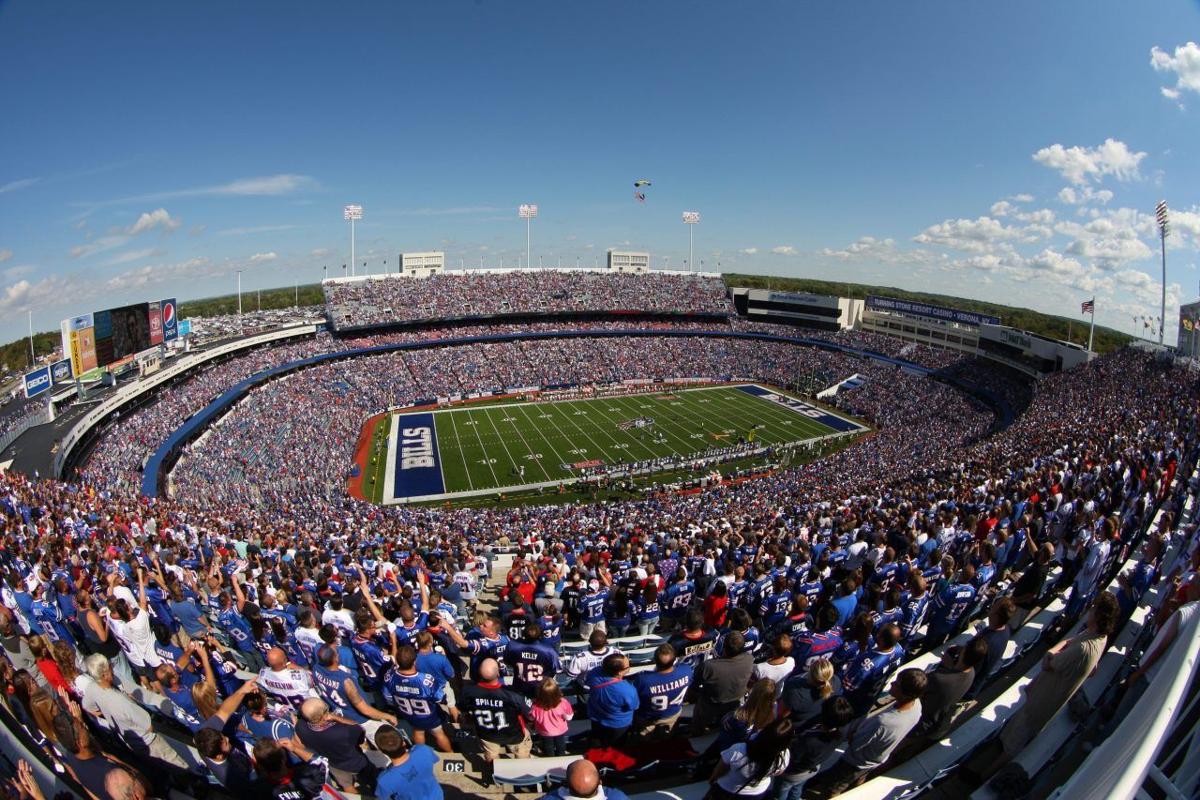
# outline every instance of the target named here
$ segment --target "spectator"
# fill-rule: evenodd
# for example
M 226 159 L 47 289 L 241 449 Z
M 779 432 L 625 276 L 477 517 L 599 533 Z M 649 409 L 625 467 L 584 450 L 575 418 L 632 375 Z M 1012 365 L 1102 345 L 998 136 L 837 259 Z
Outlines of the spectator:
M 479 680 L 464 686 L 459 708 L 472 723 L 479 739 L 488 767 L 485 771 L 485 778 L 491 780 L 491 762 L 503 754 L 519 758 L 528 758 L 533 744 L 525 723 L 530 718 L 532 702 L 528 698 L 504 686 L 500 681 L 499 666 L 495 659 L 485 658 L 479 663 Z
M 654 650 L 654 670 L 638 672 L 631 680 L 638 697 L 638 708 L 634 723 L 638 735 L 645 737 L 654 733 L 668 734 L 672 731 L 680 716 L 694 677 L 694 671 L 688 664 L 678 662 L 674 648 L 668 643 L 663 643 Z
M 372 792 L 379 771 L 365 756 L 361 748 L 365 740 L 365 731 L 362 726 L 331 713 L 328 706 L 323 700 L 311 698 L 304 701 L 300 709 L 300 716 L 295 729 L 296 736 L 307 750 L 328 760 L 330 773 L 341 788 L 350 791 Z
M 1052 647 L 1043 657 L 1041 670 L 1027 686 L 1021 706 L 1001 731 L 1000 742 L 1003 752 L 999 759 L 998 767 L 1019 753 L 1024 747 L 1070 699 L 1095 668 L 1104 651 L 1107 640 L 1119 615 L 1119 607 L 1112 593 L 1105 592 L 1098 596 L 1091 607 L 1085 629 L 1075 636 L 1064 640 Z
M 921 699 L 921 716 L 917 724 L 893 754 L 891 760 L 898 764 L 917 754 L 933 743 L 942 740 L 949 732 L 954 720 L 956 708 L 975 678 L 975 670 L 985 661 L 987 650 L 986 640 L 976 636 L 964 646 L 947 647 L 938 666 L 928 674 L 926 691 Z
M 828 697 L 823 701 L 818 721 L 795 736 L 791 747 L 789 764 L 783 774 L 779 776 L 776 789 L 776 797 L 780 800 L 800 800 L 806 782 L 820 772 L 821 768 L 833 754 L 845 735 L 845 728 L 854 718 L 853 710 L 848 701 L 841 697 Z
M 259 777 L 254 786 L 245 797 L 260 797 L 269 800 L 314 800 L 322 795 L 328 774 L 323 761 L 312 762 L 312 754 L 292 740 L 278 741 L 271 739 L 259 739 L 253 747 L 253 762 Z
M 175 750 L 153 730 L 150 715 L 123 692 L 114 688 L 112 671 L 107 658 L 100 654 L 93 654 L 86 659 L 85 664 L 88 673 L 93 680 L 84 699 L 84 707 L 97 709 L 102 716 L 105 723 L 118 733 L 134 750 L 181 769 L 186 769 L 186 764 Z
M 791 722 L 785 718 L 777 720 L 768 726 L 757 736 L 747 742 L 735 744 L 722 751 L 720 761 L 709 780 L 712 787 L 709 798 L 759 797 L 764 796 L 770 788 L 772 779 L 784 772 L 789 764 L 793 730 Z
M 872 770 L 882 765 L 901 741 L 918 722 L 921 715 L 921 698 L 926 690 L 927 675 L 919 669 L 909 668 L 900 671 L 889 690 L 896 701 L 892 707 L 880 714 L 861 718 L 849 726 L 846 750 L 836 764 L 815 776 L 805 785 L 802 796 L 806 798 L 830 798 L 860 784 Z
M 701 735 L 719 722 L 724 715 L 736 708 L 744 695 L 754 667 L 753 655 L 744 648 L 745 640 L 741 633 L 735 631 L 726 637 L 721 657 L 706 660 L 696 673 L 697 702 L 695 708 L 691 735 Z
M 639 706 L 638 691 L 624 679 L 630 665 L 625 655 L 615 653 L 606 657 L 600 666 L 590 672 L 585 681 L 585 687 L 588 691 L 587 705 L 589 718 L 592 723 L 591 734 L 594 741 L 600 746 L 609 746 L 619 742 L 632 725 L 635 713 Z
M 565 756 L 568 724 L 574 715 L 573 707 L 563 696 L 561 688 L 554 677 L 546 677 L 541 683 L 533 700 L 530 715 L 534 731 L 537 735 L 542 756 Z
M 1002 659 L 1011 637 L 1010 624 L 1012 616 L 1016 613 L 1016 607 L 1010 597 L 1002 597 L 993 603 L 988 612 L 988 626 L 976 637 L 984 641 L 986 655 L 982 662 L 974 666 L 974 681 L 964 697 L 968 700 L 975 699 Z
M 841 683 L 830 661 L 826 658 L 817 658 L 810 661 L 807 670 L 792 675 L 785 683 L 781 698 L 783 707 L 787 709 L 795 727 L 802 731 L 809 722 L 817 717 L 826 700 L 841 693 Z
M 392 725 L 384 725 L 375 733 L 374 744 L 390 761 L 389 765 L 380 772 L 376 783 L 375 796 L 383 800 L 441 800 L 444 793 L 433 771 L 440 758 L 434 750 L 423 744 L 412 744 Z
M 630 800 L 622 790 L 612 787 L 602 786 L 599 773 L 595 765 L 586 759 L 580 758 L 567 766 L 564 784 L 553 792 L 544 796 L 541 800 L 588 800 L 592 798 L 604 798 L 604 800 Z

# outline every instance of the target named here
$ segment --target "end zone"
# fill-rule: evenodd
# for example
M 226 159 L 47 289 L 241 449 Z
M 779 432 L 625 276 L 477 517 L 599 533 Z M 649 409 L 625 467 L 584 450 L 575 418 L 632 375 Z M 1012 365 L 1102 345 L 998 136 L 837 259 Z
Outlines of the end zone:
M 383 503 L 393 503 L 401 499 L 445 494 L 434 416 L 431 412 L 418 412 L 393 416 L 393 423 L 390 430 L 385 474 Z

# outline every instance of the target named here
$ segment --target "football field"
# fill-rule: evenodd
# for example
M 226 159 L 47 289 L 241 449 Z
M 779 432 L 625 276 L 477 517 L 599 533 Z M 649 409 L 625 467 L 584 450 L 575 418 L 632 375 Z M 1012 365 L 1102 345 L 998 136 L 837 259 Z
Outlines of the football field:
M 853 434 L 866 430 L 859 422 L 755 384 L 691 388 L 665 388 L 659 393 L 625 396 L 469 405 L 434 410 L 394 413 L 379 443 L 387 449 L 379 460 L 378 500 L 386 504 L 460 498 L 549 487 L 577 481 L 586 474 L 654 461 L 679 468 L 739 444 L 763 447 L 797 444 L 839 434 Z

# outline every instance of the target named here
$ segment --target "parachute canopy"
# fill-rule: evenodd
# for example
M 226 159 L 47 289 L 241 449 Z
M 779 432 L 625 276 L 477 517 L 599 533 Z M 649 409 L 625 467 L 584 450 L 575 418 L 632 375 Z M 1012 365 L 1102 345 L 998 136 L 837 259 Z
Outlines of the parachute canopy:
M 644 179 L 639 179 L 634 182 L 635 188 L 639 188 L 644 186 L 648 186 L 652 185 L 651 181 Z

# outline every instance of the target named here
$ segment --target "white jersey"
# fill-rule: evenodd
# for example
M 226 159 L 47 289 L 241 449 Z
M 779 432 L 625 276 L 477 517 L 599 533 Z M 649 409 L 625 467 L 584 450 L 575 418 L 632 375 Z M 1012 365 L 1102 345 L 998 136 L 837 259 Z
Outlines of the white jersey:
M 313 687 L 311 675 L 307 670 L 289 667 L 278 671 L 265 667 L 259 674 L 258 685 L 267 692 L 292 706 L 298 710 L 305 699 L 318 697 Z
M 295 639 L 310 664 L 316 664 L 317 651 L 324 645 L 324 641 L 320 637 L 318 628 L 308 628 L 301 626 L 297 626 L 294 632 Z

